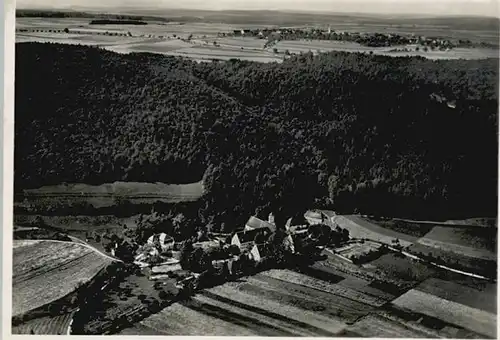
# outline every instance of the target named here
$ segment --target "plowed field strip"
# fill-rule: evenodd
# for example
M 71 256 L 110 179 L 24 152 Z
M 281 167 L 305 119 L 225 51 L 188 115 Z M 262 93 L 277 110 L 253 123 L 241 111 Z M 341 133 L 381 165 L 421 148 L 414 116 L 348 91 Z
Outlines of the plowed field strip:
M 13 315 L 18 315 L 45 305 L 62 297 L 73 291 L 80 283 L 88 281 L 90 279 L 105 266 L 111 262 L 108 259 L 96 253 L 86 253 L 84 256 L 61 263 L 56 262 L 46 268 L 43 274 L 38 266 L 33 273 L 27 272 L 14 278 L 12 288 L 13 293 L 12 297 Z
M 336 318 L 327 317 L 317 313 L 301 309 L 289 304 L 277 302 L 277 301 L 269 299 L 259 299 L 255 297 L 255 295 L 238 290 L 238 287 L 233 283 L 223 285 L 211 288 L 208 292 L 220 298 L 226 299 L 249 306 L 256 308 L 258 308 L 260 314 L 262 309 L 275 315 L 277 314 L 289 319 L 294 320 L 303 324 L 307 324 L 318 329 L 320 329 L 331 334 L 337 334 L 345 328 L 345 324 Z
M 473 308 L 434 296 L 414 289 L 410 291 L 393 301 L 396 306 L 408 309 L 412 311 L 428 315 L 442 320 L 451 324 L 454 324 L 481 334 L 491 337 L 496 338 L 496 315 Z
M 233 309 L 238 310 L 240 314 L 247 314 L 256 317 L 263 318 L 267 322 L 287 327 L 303 336 L 314 336 L 333 337 L 335 334 L 313 326 L 303 322 L 297 321 L 273 312 L 267 311 L 261 308 L 255 307 L 227 298 L 221 296 L 207 291 L 202 291 L 200 297 L 197 296 L 197 299 L 203 298 L 207 299 L 213 304 L 219 304 L 220 306 L 224 306 L 228 309 Z
M 12 334 L 29 334 L 32 332 L 38 335 L 66 335 L 68 328 L 74 314 L 75 313 L 69 313 L 62 315 L 51 318 L 47 317 L 31 320 L 16 327 L 12 327 Z
M 329 284 L 323 281 L 312 278 L 305 275 L 289 271 L 271 270 L 266 272 L 261 273 L 261 275 L 267 276 L 281 281 L 286 283 L 287 282 L 318 290 L 319 291 L 335 295 L 354 300 L 358 302 L 370 305 L 376 307 L 381 306 L 388 301 L 359 291 L 333 284 Z
M 13 284 L 18 284 L 24 281 L 35 279 L 40 276 L 44 275 L 48 275 L 52 272 L 56 271 L 60 271 L 68 269 L 72 267 L 80 261 L 84 261 L 91 258 L 92 253 L 87 253 L 80 257 L 71 259 L 67 261 L 59 263 L 54 263 L 45 267 L 35 268 L 37 269 L 13 277 Z
M 265 285 L 273 289 L 284 289 L 288 292 L 302 296 L 315 301 L 326 301 L 334 304 L 342 302 L 349 306 L 353 310 L 361 310 L 372 309 L 364 303 L 355 300 L 351 298 L 335 295 L 324 291 L 298 284 L 273 278 L 259 274 L 249 279 L 252 280 L 256 280 L 260 283 Z
M 203 299 L 195 299 L 190 301 L 181 303 L 185 306 L 196 311 L 200 312 L 236 325 L 250 329 L 261 336 L 294 336 L 295 334 L 285 329 L 281 329 L 273 325 L 263 322 L 257 318 L 244 315 L 223 308 L 219 306 L 204 302 Z
M 264 283 L 266 282 L 255 280 L 249 281 L 249 283 L 245 283 L 240 286 L 241 290 L 258 296 L 293 305 L 305 310 L 318 312 L 325 315 L 342 318 L 351 323 L 361 316 L 370 312 L 373 308 L 367 305 L 361 304 L 351 300 L 335 296 L 328 296 L 328 294 L 320 294 L 323 296 L 318 296 L 317 291 L 305 292 L 289 285 L 278 287 Z
M 141 322 L 144 325 L 160 332 L 172 335 L 209 336 L 258 336 L 258 333 L 246 328 L 203 313 L 184 306 L 176 302 L 162 311 L 147 318 Z
M 440 298 L 492 313 L 496 314 L 497 311 L 496 294 L 492 294 L 452 282 L 433 278 L 431 278 L 421 283 L 416 289 L 422 292 L 434 295 Z
M 390 338 L 430 338 L 428 334 L 411 329 L 395 321 L 391 320 L 375 315 L 368 315 L 357 322 L 348 328 L 349 330 L 361 335 L 363 337 Z

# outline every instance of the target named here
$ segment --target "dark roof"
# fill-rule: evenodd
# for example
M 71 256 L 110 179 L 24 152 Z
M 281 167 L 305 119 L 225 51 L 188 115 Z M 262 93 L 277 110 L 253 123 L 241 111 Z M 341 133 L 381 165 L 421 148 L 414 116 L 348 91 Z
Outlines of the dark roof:
M 246 222 L 246 226 L 248 226 L 255 229 L 266 228 L 267 228 L 272 231 L 276 230 L 276 226 L 266 221 L 260 219 L 254 216 L 253 216 L 249 218 L 250 219 Z
M 261 257 L 262 258 L 270 256 L 272 253 L 272 248 L 270 244 L 268 243 L 263 243 L 259 244 L 255 244 L 258 249 L 259 253 Z
M 247 230 L 238 232 L 235 234 L 239 236 L 238 237 L 241 243 L 243 243 L 250 242 L 254 240 L 255 236 L 266 231 L 270 232 L 269 228 L 258 228 L 260 229 Z

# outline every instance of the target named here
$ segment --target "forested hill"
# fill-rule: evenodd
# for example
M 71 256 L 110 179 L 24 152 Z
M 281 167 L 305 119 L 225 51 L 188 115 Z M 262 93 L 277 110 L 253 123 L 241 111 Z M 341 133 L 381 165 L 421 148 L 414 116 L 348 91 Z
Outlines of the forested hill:
M 342 53 L 296 56 L 279 65 L 236 61 L 221 63 L 197 63 L 183 59 L 151 54 L 121 55 L 91 47 L 32 43 L 16 44 L 16 123 L 15 178 L 16 189 L 65 182 L 101 183 L 123 180 L 175 183 L 196 181 L 203 177 L 208 191 L 203 202 L 202 221 L 227 230 L 244 220 L 257 209 L 264 214 L 270 209 L 288 216 L 315 205 L 333 205 L 334 209 L 397 216 L 448 218 L 466 216 L 495 216 L 497 205 L 497 94 L 498 60 L 454 61 L 432 61 L 421 58 L 402 58 Z

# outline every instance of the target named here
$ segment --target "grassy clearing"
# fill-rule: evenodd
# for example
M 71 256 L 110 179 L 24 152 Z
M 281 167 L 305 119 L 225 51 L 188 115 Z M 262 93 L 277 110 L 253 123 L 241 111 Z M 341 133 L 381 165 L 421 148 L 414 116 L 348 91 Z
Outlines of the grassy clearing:
M 71 209 L 72 213 L 64 213 L 63 215 L 73 215 L 75 210 L 86 211 L 86 209 L 119 208 L 125 212 L 130 212 L 130 206 L 150 205 L 158 202 L 167 204 L 172 203 L 193 202 L 199 199 L 203 194 L 203 184 L 200 182 L 184 184 L 143 183 L 131 182 L 116 182 L 102 185 L 72 184 L 64 184 L 24 190 L 24 193 L 15 195 L 15 208 L 21 212 L 26 211 L 31 213 L 36 212 L 50 212 Z
M 386 229 L 369 222 L 357 216 L 352 215 L 338 216 L 333 221 L 342 228 L 349 230 L 350 236 L 356 238 L 363 238 L 388 244 L 392 244 L 394 240 L 398 239 L 401 245 L 405 247 L 410 246 L 417 238 L 412 236 L 396 232 L 389 229 Z
M 436 274 L 436 270 L 418 262 L 412 260 L 406 257 L 399 256 L 395 254 L 389 253 L 370 263 L 380 271 L 384 272 L 387 276 L 407 281 L 413 281 L 415 282 L 424 280 Z
M 24 194 L 28 196 L 46 196 L 57 195 L 83 196 L 90 195 L 100 196 L 141 197 L 150 197 L 176 195 L 181 195 L 194 196 L 203 194 L 203 186 L 202 182 L 186 184 L 143 183 L 137 182 L 116 182 L 99 185 L 91 185 L 78 183 L 72 184 L 63 184 L 52 186 L 46 186 L 36 189 L 30 189 L 24 190 Z
M 369 281 L 354 277 L 349 277 L 339 283 L 339 286 L 345 287 L 367 295 L 372 296 L 381 300 L 385 301 L 389 301 L 393 300 L 396 296 L 384 291 L 370 286 L 370 281 Z
M 410 252 L 416 254 L 422 254 L 425 256 L 432 256 L 436 262 L 441 263 L 452 268 L 488 277 L 496 277 L 496 269 L 497 267 L 496 260 L 488 260 L 467 256 L 450 251 L 445 250 L 441 248 L 427 246 L 419 243 L 416 243 L 407 249 Z
M 495 290 L 491 289 L 481 291 L 477 289 L 461 285 L 454 282 L 446 281 L 434 278 L 431 278 L 421 283 L 416 289 L 422 292 L 429 294 L 451 301 L 484 311 L 496 314 L 497 311 Z M 496 290 L 496 284 L 490 284 L 494 286 Z
M 484 260 L 495 261 L 497 257 L 495 253 L 482 249 L 464 246 L 447 242 L 443 242 L 425 237 L 418 240 L 418 243 L 428 247 L 435 248 L 448 252 L 468 257 L 480 259 Z
M 44 317 L 30 320 L 20 325 L 12 327 L 12 334 L 31 334 L 31 332 L 38 335 L 66 335 L 73 317 L 74 312 L 73 312 L 53 317 Z
M 496 316 L 493 314 L 440 298 L 417 290 L 410 290 L 410 291 L 393 301 L 393 304 L 401 308 L 408 309 L 415 312 L 422 313 L 465 328 L 492 338 L 496 338 Z
M 374 218 L 364 217 L 362 218 L 368 221 L 386 229 L 392 230 L 396 232 L 404 234 L 418 238 L 422 237 L 430 231 L 431 231 L 434 226 L 430 224 L 404 221 L 398 220 L 379 220 Z
M 462 228 L 444 227 L 436 226 L 422 238 L 417 241 L 424 245 L 441 249 L 472 257 L 476 257 L 488 260 L 494 260 L 497 258 L 496 253 L 497 228 L 492 228 L 470 227 Z
M 96 275 L 99 271 L 110 263 L 109 259 L 80 244 L 65 242 L 43 241 L 38 242 L 14 248 L 13 265 L 13 316 L 25 313 L 63 297 L 73 291 L 81 284 L 86 282 Z
M 491 227 L 495 228 L 497 225 L 497 219 L 495 218 L 469 218 L 471 219 L 459 220 L 450 220 L 445 222 L 446 224 L 457 225 L 478 226 Z

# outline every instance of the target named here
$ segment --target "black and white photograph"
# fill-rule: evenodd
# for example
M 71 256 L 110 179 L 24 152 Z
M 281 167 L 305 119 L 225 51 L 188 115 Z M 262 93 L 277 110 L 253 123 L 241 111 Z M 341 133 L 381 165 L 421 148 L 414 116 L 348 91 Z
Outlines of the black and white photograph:
M 18 0 L 15 6 L 13 112 L 13 201 L 9 201 L 13 221 L 3 229 L 12 246 L 2 252 L 13 259 L 8 272 L 9 304 L 6 315 L 10 335 L 52 335 L 179 336 L 497 339 L 497 260 L 499 57 L 500 19 L 497 0 L 294 0 L 142 0 Z

